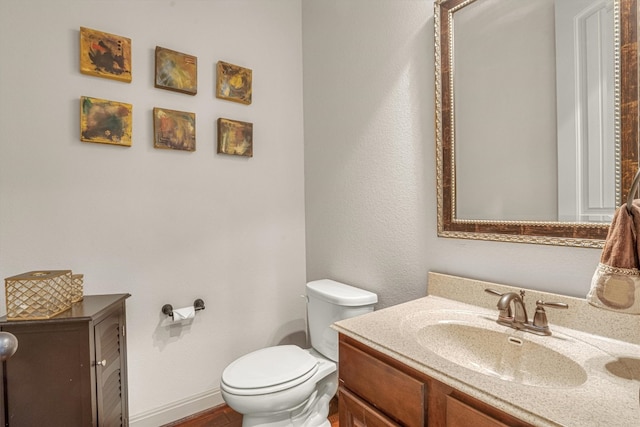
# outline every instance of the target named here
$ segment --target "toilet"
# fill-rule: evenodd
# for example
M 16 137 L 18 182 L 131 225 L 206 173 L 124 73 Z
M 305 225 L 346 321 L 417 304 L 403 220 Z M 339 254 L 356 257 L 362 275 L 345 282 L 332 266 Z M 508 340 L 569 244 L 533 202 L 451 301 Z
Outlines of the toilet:
M 221 377 L 221 394 L 227 405 L 243 416 L 243 427 L 329 427 L 328 414 L 330 401 L 336 393 L 338 385 L 337 365 L 338 357 L 338 333 L 330 328 L 334 322 L 373 311 L 373 307 L 377 300 L 376 294 L 328 279 L 309 282 L 306 286 L 308 326 L 312 349 L 303 349 L 294 345 L 274 346 L 258 350 L 238 358 L 226 367 Z

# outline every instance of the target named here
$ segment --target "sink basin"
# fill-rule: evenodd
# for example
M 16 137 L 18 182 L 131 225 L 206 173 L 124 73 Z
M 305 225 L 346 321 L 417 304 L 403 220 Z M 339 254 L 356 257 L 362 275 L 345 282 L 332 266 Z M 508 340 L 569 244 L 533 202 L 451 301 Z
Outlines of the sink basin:
M 470 325 L 454 323 L 439 323 L 423 327 L 418 334 L 418 341 L 423 347 L 452 362 L 475 371 L 502 379 L 532 386 L 557 388 L 568 387 L 576 387 L 584 383 L 587 378 L 586 372 L 580 365 L 561 353 L 529 340 L 521 333 L 517 336 Z
M 423 348 L 452 363 L 485 375 L 529 386 L 551 388 L 574 388 L 586 382 L 588 375 L 581 365 L 570 357 L 571 348 L 581 344 L 566 337 L 541 337 L 499 325 L 486 317 L 466 312 L 424 312 L 409 316 L 405 319 L 403 331 L 415 340 Z

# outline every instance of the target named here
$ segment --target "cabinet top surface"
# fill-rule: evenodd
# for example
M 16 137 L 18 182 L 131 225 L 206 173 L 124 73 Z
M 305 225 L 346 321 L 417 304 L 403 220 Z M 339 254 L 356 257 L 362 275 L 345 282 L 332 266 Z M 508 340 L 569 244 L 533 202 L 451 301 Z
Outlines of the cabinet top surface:
M 130 294 L 108 294 L 106 295 L 85 295 L 82 301 L 73 304 L 71 308 L 49 319 L 35 320 L 7 320 L 6 315 L 0 318 L 0 325 L 32 324 L 46 322 L 75 321 L 79 321 L 92 319 L 96 317 L 113 306 L 120 304 L 130 296 Z

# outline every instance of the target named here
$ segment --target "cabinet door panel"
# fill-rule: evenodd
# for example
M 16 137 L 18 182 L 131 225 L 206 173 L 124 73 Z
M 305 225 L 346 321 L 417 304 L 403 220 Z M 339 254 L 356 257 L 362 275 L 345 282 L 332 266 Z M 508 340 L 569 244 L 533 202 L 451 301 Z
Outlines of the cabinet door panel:
M 533 426 L 506 413 L 488 404 L 473 398 L 449 386 L 434 380 L 429 381 L 430 389 L 429 398 L 428 425 L 436 427 L 525 427 L 533 427 Z
M 339 393 L 340 418 L 339 423 L 340 427 L 399 427 L 399 424 L 397 424 L 363 401 L 343 387 L 341 387 Z
M 122 375 L 121 338 L 121 323 L 122 319 L 120 311 L 116 311 L 95 325 L 96 368 L 97 396 L 98 422 L 99 426 L 123 426 Z
M 425 419 L 425 384 L 422 382 L 354 347 L 343 342 L 340 346 L 339 357 L 339 375 L 344 384 L 353 392 L 392 418 L 409 427 L 419 427 L 424 425 Z
M 49 427 L 90 426 L 94 424 L 91 401 L 90 353 L 88 349 L 89 335 L 85 324 L 61 324 L 43 325 L 34 329 L 27 322 L 23 325 L 3 326 L 3 330 L 13 333 L 18 338 L 19 346 L 17 352 L 5 364 L 6 379 L 8 394 L 8 421 L 10 426 L 45 426 Z
M 446 427 L 467 427 L 471 426 L 478 427 L 508 427 L 507 425 L 467 405 L 451 396 L 446 396 Z

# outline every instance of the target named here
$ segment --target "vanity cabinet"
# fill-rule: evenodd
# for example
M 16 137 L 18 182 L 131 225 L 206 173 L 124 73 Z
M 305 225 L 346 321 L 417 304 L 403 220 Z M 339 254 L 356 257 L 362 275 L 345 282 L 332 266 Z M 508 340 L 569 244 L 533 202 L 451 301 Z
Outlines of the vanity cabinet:
M 10 332 L 18 338 L 18 349 L 14 355 L 2 364 L 2 394 L 0 415 L 4 420 L 4 425 L 13 427 L 34 426 L 60 427 L 83 426 L 111 427 L 128 426 L 126 334 L 126 318 L 125 301 L 129 294 L 85 296 L 83 301 L 73 304 L 72 308 L 50 319 L 10 321 L 4 317 L 0 318 L 0 330 Z
M 418 427 L 422 426 L 437 427 L 534 427 L 529 424 L 473 398 L 418 371 L 345 335 L 340 334 L 339 359 L 339 407 L 340 427 L 365 427 L 395 426 Z

